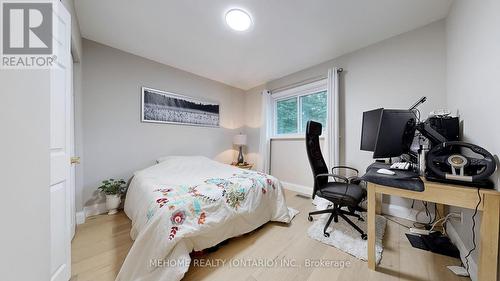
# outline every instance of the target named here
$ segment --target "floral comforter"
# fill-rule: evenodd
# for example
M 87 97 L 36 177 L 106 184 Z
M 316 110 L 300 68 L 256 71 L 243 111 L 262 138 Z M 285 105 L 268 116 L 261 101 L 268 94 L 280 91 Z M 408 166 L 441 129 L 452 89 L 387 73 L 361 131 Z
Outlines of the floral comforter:
M 189 254 L 193 250 L 197 251 L 214 246 L 226 239 L 252 231 L 268 221 L 290 222 L 296 212 L 287 208 L 280 182 L 274 177 L 258 172 L 244 170 L 216 162 L 204 157 L 167 157 L 163 162 L 136 173 L 129 187 L 125 204 L 125 212 L 132 221 L 131 236 L 135 241 L 116 279 L 120 281 L 144 281 L 148 280 L 163 281 L 180 280 L 188 269 L 191 260 Z

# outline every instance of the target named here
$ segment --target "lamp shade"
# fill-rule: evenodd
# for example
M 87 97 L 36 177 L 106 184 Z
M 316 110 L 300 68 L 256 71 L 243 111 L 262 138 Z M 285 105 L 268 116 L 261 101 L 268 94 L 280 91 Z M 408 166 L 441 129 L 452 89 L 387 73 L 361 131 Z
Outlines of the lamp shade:
M 234 144 L 237 145 L 243 146 L 247 144 L 247 135 L 243 134 L 239 134 L 234 136 L 233 141 Z

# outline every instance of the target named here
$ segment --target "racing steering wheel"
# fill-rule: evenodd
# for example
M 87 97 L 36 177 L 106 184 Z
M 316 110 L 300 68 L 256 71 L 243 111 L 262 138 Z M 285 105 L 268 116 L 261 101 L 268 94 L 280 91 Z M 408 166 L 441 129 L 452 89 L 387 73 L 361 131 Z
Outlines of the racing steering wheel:
M 473 144 L 459 141 L 449 141 L 434 146 L 427 154 L 427 168 L 438 177 L 445 179 L 471 182 L 486 179 L 496 171 L 496 163 L 493 155 L 483 148 Z M 473 152 L 484 157 L 482 158 L 478 158 L 462 155 L 456 147 L 464 147 L 469 149 Z

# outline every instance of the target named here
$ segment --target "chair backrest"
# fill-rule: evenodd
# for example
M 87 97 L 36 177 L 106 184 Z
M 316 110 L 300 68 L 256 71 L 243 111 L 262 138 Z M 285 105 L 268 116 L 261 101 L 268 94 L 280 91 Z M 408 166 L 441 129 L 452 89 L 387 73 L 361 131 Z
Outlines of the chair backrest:
M 320 146 L 319 137 L 322 133 L 322 124 L 314 121 L 308 121 L 306 129 L 306 148 L 309 161 L 315 180 L 314 179 L 313 196 L 313 200 L 317 190 L 322 188 L 328 181 L 328 177 L 324 177 L 316 178 L 317 175 L 320 174 L 328 173 L 328 168 L 326 164 L 322 155 Z

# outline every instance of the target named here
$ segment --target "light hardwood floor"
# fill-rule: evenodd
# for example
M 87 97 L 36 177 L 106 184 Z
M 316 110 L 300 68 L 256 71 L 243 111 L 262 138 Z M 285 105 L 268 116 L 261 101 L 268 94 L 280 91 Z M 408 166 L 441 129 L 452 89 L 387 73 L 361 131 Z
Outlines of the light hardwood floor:
M 333 247 L 328 246 L 309 238 L 306 232 L 311 223 L 306 220 L 307 213 L 313 207 L 308 199 L 287 191 L 286 195 L 288 205 L 297 209 L 301 212 L 290 225 L 270 223 L 246 235 L 232 239 L 213 253 L 203 255 L 202 259 L 207 261 L 252 259 L 257 260 L 294 259 L 298 267 L 257 268 L 253 267 L 191 267 L 183 280 L 227 280 L 236 281 L 297 280 L 329 280 L 333 281 L 374 280 L 394 281 L 399 280 L 413 280 L 417 281 L 430 280 L 471 280 L 467 278 L 458 278 L 447 269 L 445 265 L 460 265 L 459 260 L 412 248 L 404 234 L 407 229 L 389 220 L 383 242 L 384 248 L 382 261 L 376 272 L 368 270 L 367 263 L 359 260 Z M 122 211 L 116 215 L 110 216 L 104 215 L 88 218 L 85 224 L 78 226 L 76 235 L 72 244 L 72 281 L 83 281 L 87 280 L 98 281 L 113 280 L 118 272 L 123 261 L 133 242 L 129 237 L 130 221 Z M 348 261 L 350 266 L 342 268 L 327 267 L 305 268 L 303 263 L 307 259 L 313 260 Z M 411 222 L 399 220 L 407 225 Z

